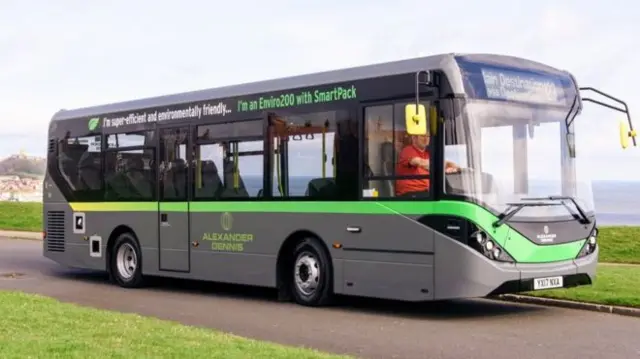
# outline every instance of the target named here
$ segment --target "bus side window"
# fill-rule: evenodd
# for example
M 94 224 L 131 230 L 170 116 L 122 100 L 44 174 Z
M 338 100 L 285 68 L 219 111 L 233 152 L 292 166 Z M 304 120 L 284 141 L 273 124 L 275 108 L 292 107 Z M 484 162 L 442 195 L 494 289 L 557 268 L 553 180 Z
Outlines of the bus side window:
M 226 143 L 223 160 L 224 182 L 224 190 L 220 198 L 239 198 L 246 197 L 257 198 L 262 191 L 263 183 L 263 154 L 259 153 L 263 148 L 263 141 L 251 141 L 235 142 Z
M 102 176 L 101 159 L 100 136 L 87 136 L 85 137 L 68 137 L 59 141 L 57 165 L 65 186 L 74 196 L 78 201 L 91 200 L 102 200 Z
M 108 149 L 105 155 L 105 200 L 154 200 L 156 184 L 155 155 L 155 148 L 145 143 L 145 138 L 152 136 L 151 131 L 142 131 L 144 132 L 114 134 L 106 136 Z
M 365 145 L 367 155 L 365 162 L 371 170 L 371 176 L 393 176 L 395 163 L 396 147 L 394 147 L 395 137 L 398 137 L 393 132 L 393 109 L 392 105 L 384 105 L 382 106 L 374 106 L 365 108 L 365 136 L 366 140 Z M 394 190 L 394 185 L 392 179 L 371 179 L 365 182 L 365 189 L 375 190 L 379 197 L 389 197 L 393 196 Z
M 160 149 L 160 163 L 163 164 L 163 172 L 160 173 L 162 178 L 162 196 L 161 200 L 187 200 L 187 179 L 188 175 L 187 168 L 187 138 L 188 130 L 185 128 L 172 128 L 170 129 L 161 129 L 159 133 L 161 142 Z
M 219 199 L 223 188 L 223 184 L 219 170 L 222 166 L 221 146 L 218 144 L 200 144 L 196 146 L 196 164 L 195 175 L 194 198 L 201 199 Z
M 155 187 L 154 172 L 153 167 L 144 164 L 153 159 L 153 150 L 135 149 L 137 150 L 123 150 L 115 153 L 115 161 L 111 162 L 106 168 L 105 176 L 106 180 L 106 200 L 150 200 L 154 199 Z
M 423 136 L 412 136 L 407 133 L 404 114 L 406 102 L 388 104 L 374 105 L 365 108 L 364 120 L 365 128 L 365 149 L 366 153 L 364 167 L 365 175 L 365 182 L 362 196 L 372 198 L 392 198 L 400 195 L 411 194 L 428 197 L 430 192 L 429 174 L 418 174 L 414 166 L 398 165 L 404 150 L 408 150 L 409 157 L 417 157 L 422 154 L 417 149 L 422 147 L 426 153 L 424 157 L 430 155 L 430 135 Z M 429 109 L 429 102 L 420 102 Z M 415 178 L 406 178 L 413 175 Z M 397 178 L 404 175 L 405 178 Z
M 314 200 L 337 200 L 343 198 L 342 194 L 350 190 L 353 192 L 352 199 L 357 193 L 356 186 L 352 185 L 353 179 L 357 180 L 357 137 L 354 137 L 356 142 L 352 145 L 353 141 L 348 136 L 352 128 L 345 127 L 343 145 L 354 150 L 350 159 L 346 153 L 343 159 L 339 153 L 340 136 L 338 132 L 338 124 L 349 125 L 350 113 L 344 110 L 317 112 L 303 114 L 274 116 L 271 121 L 271 126 L 274 136 L 274 151 L 277 144 L 279 151 L 283 151 L 282 162 L 274 152 L 273 192 L 274 196 L 279 197 L 281 192 L 285 193 L 284 198 L 302 198 Z M 278 182 L 280 178 L 285 185 L 281 189 Z M 344 173 L 338 173 L 338 169 L 344 170 Z M 353 165 L 352 169 L 343 167 Z M 338 163 L 342 160 L 342 166 Z
M 197 136 L 196 145 L 194 198 L 214 200 L 218 199 L 257 198 L 262 191 L 263 183 L 263 148 L 262 129 L 263 123 L 260 119 L 230 123 L 202 125 L 197 127 Z M 238 141 L 233 138 L 257 138 L 256 139 Z

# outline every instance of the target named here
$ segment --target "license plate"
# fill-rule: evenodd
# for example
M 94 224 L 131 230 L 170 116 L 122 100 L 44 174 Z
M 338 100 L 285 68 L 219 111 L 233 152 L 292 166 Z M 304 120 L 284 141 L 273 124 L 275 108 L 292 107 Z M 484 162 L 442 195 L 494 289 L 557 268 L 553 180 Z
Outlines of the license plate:
M 554 288 L 559 288 L 563 287 L 563 278 L 562 276 L 558 276 L 556 277 L 538 278 L 534 279 L 534 290 L 538 290 Z

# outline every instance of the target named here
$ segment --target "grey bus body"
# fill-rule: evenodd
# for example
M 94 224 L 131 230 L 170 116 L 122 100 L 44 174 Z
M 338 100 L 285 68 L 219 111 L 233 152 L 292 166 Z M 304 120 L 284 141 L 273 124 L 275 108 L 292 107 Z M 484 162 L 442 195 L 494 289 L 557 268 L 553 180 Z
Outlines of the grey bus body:
M 48 134 L 48 166 L 43 188 L 44 256 L 69 267 L 108 271 L 117 283 L 126 287 L 140 286 L 143 276 L 160 276 L 279 288 L 284 299 L 292 295 L 300 304 L 321 305 L 335 294 L 417 301 L 476 297 L 556 287 L 589 285 L 595 276 L 598 253 L 595 213 L 578 207 L 556 217 L 519 218 L 471 196 L 466 173 L 445 175 L 443 148 L 448 143 L 463 142 L 469 120 L 464 110 L 467 99 L 482 97 L 500 106 L 529 100 L 489 99 L 465 76 L 476 76 L 475 66 L 538 73 L 563 79 L 568 101 L 552 105 L 564 112 L 579 111 L 582 105 L 572 75 L 540 63 L 508 56 L 446 54 L 118 103 L 58 112 L 51 119 Z M 428 176 L 432 187 L 425 196 L 405 198 L 393 197 L 393 166 L 369 162 L 375 131 L 365 125 L 368 107 L 400 106 L 417 101 L 434 107 L 440 120 L 430 142 L 433 169 Z M 303 194 L 289 195 L 287 146 L 293 146 L 289 135 L 281 140 L 269 136 L 279 130 L 277 116 L 287 119 L 283 129 L 306 141 L 305 127 L 320 139 L 314 120 L 336 110 L 343 115 L 326 127 L 335 133 L 335 175 L 310 179 Z M 252 163 L 261 165 L 260 192 L 250 195 L 244 187 L 242 169 L 233 166 L 243 161 L 243 153 L 233 143 L 247 141 L 258 143 L 261 147 L 245 154 L 262 157 Z M 564 136 L 557 136 L 562 150 L 562 193 L 571 195 L 577 174 Z M 223 167 L 207 173 L 200 152 L 205 143 L 222 144 Z M 402 107 L 394 107 L 393 126 L 404 127 Z M 536 202 L 536 206 L 555 206 L 568 200 L 548 198 Z M 420 87 L 420 71 L 431 71 L 431 85 Z M 309 113 L 323 114 L 299 125 L 289 125 Z M 134 133 L 142 134 L 134 145 L 118 143 Z M 183 161 L 167 160 L 182 150 Z M 380 145 L 394 145 L 395 138 Z M 548 106 L 538 102 L 531 106 Z

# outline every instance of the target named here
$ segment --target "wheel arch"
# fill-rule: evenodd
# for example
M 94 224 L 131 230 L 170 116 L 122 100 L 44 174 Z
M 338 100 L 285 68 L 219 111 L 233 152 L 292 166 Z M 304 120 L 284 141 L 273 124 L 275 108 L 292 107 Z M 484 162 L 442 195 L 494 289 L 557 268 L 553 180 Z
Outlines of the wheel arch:
M 112 270 L 111 265 L 113 248 L 115 244 L 117 238 L 121 235 L 125 233 L 131 233 L 133 239 L 137 244 L 140 249 L 140 244 L 134 230 L 130 226 L 124 225 L 118 225 L 111 233 L 107 241 L 106 252 L 106 264 L 105 262 L 107 272 L 112 276 Z

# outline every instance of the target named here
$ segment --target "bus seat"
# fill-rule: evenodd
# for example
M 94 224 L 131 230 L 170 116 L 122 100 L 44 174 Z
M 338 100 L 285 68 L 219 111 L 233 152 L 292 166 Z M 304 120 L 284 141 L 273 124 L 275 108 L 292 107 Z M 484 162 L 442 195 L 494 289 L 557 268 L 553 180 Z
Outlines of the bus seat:
M 117 170 L 117 166 L 115 163 L 113 167 L 113 172 L 108 175 L 105 180 L 106 184 L 105 194 L 106 200 L 132 199 L 138 197 L 137 191 L 129 174 L 125 172 Z
M 219 175 L 217 166 L 212 160 L 206 160 L 201 162 L 202 186 L 200 189 L 196 189 L 197 191 L 197 196 L 201 198 L 217 198 L 221 191 L 223 186 L 222 181 Z
M 140 156 L 135 156 L 127 159 L 126 164 L 126 175 L 129 180 L 133 190 L 136 192 L 139 197 L 144 198 L 151 198 L 153 194 L 154 188 L 151 183 L 148 179 L 145 172 L 144 166 L 144 162 Z
M 174 161 L 171 166 L 172 171 L 172 180 L 177 198 L 182 198 L 186 199 L 187 195 L 186 189 L 187 179 L 187 170 L 186 163 L 184 159 L 179 158 Z
M 308 182 L 307 189 L 305 195 L 309 197 L 316 198 L 332 198 L 336 196 L 337 192 L 337 187 L 334 178 L 315 178 Z
M 364 166 L 363 173 L 364 177 L 366 178 L 374 176 L 374 173 L 369 164 L 365 161 L 366 162 L 362 165 Z
M 393 143 L 388 141 L 381 143 L 380 148 L 380 157 L 382 173 L 385 176 L 393 176 L 395 173 L 394 162 L 395 152 Z M 390 197 L 394 195 L 394 184 L 392 180 L 381 180 L 380 196 L 385 197 Z
M 66 145 L 59 155 L 60 166 L 64 175 L 73 188 L 78 188 L 79 171 L 78 167 L 82 156 L 88 149 L 88 145 L 78 144 L 66 144 Z
M 105 177 L 105 200 L 114 200 L 130 198 L 131 188 L 130 180 L 127 178 L 125 173 L 119 170 L 119 161 L 115 152 L 106 152 L 104 157 L 106 170 Z
M 223 166 L 224 183 L 224 188 L 221 194 L 221 198 L 245 198 L 249 197 L 249 194 L 245 187 L 244 181 L 240 175 L 238 175 L 239 179 L 239 185 L 237 189 L 234 188 L 234 165 L 232 161 L 225 161 Z
M 82 156 L 79 162 L 78 167 L 78 182 L 81 183 L 86 190 L 100 190 L 101 186 L 101 173 L 99 153 L 96 154 L 97 156 L 92 155 L 92 153 L 87 151 Z
M 164 170 L 161 174 L 162 180 L 162 192 L 163 198 L 176 198 L 176 191 L 174 182 L 173 177 L 173 162 L 165 162 L 166 164 Z

